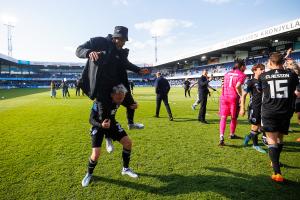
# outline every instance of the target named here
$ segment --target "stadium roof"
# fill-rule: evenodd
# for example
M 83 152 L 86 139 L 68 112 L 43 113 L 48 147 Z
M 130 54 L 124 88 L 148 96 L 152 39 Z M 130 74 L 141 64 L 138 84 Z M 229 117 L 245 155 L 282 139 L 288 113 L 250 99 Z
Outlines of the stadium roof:
M 20 60 L 16 59 L 12 57 L 10 57 L 0 53 L 0 59 L 2 59 L 16 64 L 27 65 L 32 65 L 49 66 L 85 66 L 85 63 L 73 62 L 50 62 L 38 61 Z
M 243 51 L 250 51 L 252 47 L 271 47 L 272 43 L 276 40 L 280 42 L 281 41 L 296 41 L 299 36 L 300 38 L 300 18 L 294 20 L 274 26 L 258 31 L 238 37 L 201 49 L 198 51 L 191 54 L 183 55 L 178 58 L 178 57 L 162 63 L 159 63 L 153 67 L 159 67 L 169 65 L 169 66 L 174 65 L 178 62 L 188 60 L 198 59 L 200 60 L 202 56 L 213 57 L 219 57 L 223 54 L 234 54 L 236 50 Z

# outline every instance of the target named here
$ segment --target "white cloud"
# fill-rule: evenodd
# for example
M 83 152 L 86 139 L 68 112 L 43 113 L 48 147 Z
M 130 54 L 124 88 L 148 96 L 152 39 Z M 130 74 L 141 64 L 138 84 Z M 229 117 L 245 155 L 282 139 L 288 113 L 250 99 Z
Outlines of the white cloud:
M 72 46 L 64 46 L 63 48 L 65 51 L 75 53 L 76 49 L 76 47 Z
M 163 43 L 167 45 L 172 44 L 177 40 L 177 36 L 172 36 L 165 38 L 163 41 Z
M 18 21 L 18 19 L 14 16 L 6 14 L 2 14 L 1 17 L 1 22 L 6 23 L 4 24 L 16 25 L 16 24 Z
M 150 48 L 154 45 L 152 45 L 153 41 L 149 40 L 148 40 L 144 42 L 138 41 L 133 41 L 130 43 L 128 43 L 128 47 L 129 45 L 131 49 L 141 49 L 139 50 L 143 49 Z
M 234 0 L 203 0 L 201 1 L 207 2 L 213 4 L 217 4 L 218 5 L 231 2 L 232 1 Z
M 113 0 L 113 4 L 116 5 L 123 5 L 127 6 L 128 4 L 128 0 Z
M 192 26 L 194 24 L 191 22 L 183 20 L 169 19 L 156 19 L 158 20 L 143 22 L 135 24 L 135 28 L 139 30 L 147 30 L 153 36 L 158 35 L 156 36 L 161 36 L 161 37 L 170 35 L 172 31 L 176 28 L 188 28 Z

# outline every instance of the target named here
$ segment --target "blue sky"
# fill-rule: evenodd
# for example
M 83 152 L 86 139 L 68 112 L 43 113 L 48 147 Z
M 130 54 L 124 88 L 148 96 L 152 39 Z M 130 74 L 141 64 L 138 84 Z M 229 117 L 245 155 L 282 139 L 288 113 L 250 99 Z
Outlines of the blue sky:
M 3 23 L 10 21 L 15 25 L 13 32 L 13 57 L 19 59 L 41 61 L 84 61 L 77 58 L 74 53 L 77 46 L 86 41 L 91 37 L 106 35 L 113 32 L 114 26 L 119 25 L 127 26 L 129 30 L 129 41 L 125 46 L 130 49 L 130 60 L 135 63 L 154 63 L 154 42 L 153 35 L 158 35 L 158 61 L 162 62 L 181 55 L 191 53 L 209 45 L 291 20 L 299 18 L 300 1 L 294 0 L 187 0 L 183 1 L 159 0 L 63 0 L 0 0 L 0 52 L 7 55 L 7 36 L 6 29 Z

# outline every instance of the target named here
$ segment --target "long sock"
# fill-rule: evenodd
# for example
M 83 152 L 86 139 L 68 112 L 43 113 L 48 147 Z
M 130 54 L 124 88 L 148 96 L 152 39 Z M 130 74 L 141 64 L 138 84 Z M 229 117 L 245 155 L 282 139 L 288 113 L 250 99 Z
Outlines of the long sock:
M 132 150 L 128 150 L 124 148 L 123 149 L 122 154 L 123 162 L 123 166 L 124 168 L 128 168 L 129 166 L 131 151 Z
M 250 136 L 252 138 L 253 144 L 254 146 L 258 146 L 258 132 L 256 131 L 252 131 L 251 129 Z
M 134 116 L 135 110 L 128 107 L 127 106 L 127 110 L 126 114 L 128 122 L 128 124 L 134 124 Z
M 254 133 L 256 132 L 251 130 L 248 135 L 251 139 L 252 139 L 252 137 L 256 134 Z
M 220 138 L 221 136 L 224 137 L 225 130 L 226 126 L 226 119 L 228 118 L 225 117 L 221 117 L 220 124 Z
M 88 170 L 87 170 L 89 174 L 92 174 L 97 164 L 97 161 L 93 161 L 90 157 L 88 164 Z
M 278 150 L 279 154 L 278 157 L 278 162 L 280 160 L 280 156 L 283 148 L 283 143 L 278 143 Z
M 230 133 L 232 136 L 235 132 L 235 131 L 237 124 L 237 119 L 231 119 L 230 128 Z
M 252 137 L 253 144 L 254 146 L 258 146 L 258 134 L 257 134 L 255 135 L 254 135 L 253 139 Z
M 272 166 L 275 174 L 281 174 L 279 162 L 279 150 L 277 144 L 273 144 L 275 145 L 268 145 L 269 152 L 269 156 L 272 162 Z

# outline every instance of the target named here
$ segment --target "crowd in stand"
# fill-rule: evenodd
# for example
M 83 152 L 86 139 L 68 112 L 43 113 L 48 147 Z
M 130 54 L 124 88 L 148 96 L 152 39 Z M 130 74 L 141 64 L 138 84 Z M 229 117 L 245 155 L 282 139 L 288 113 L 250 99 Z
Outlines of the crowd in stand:
M 133 80 L 136 86 L 153 86 L 155 78 L 155 73 L 159 71 L 164 77 L 173 79 L 177 77 L 181 79 L 174 80 L 170 80 L 170 86 L 182 86 L 185 76 L 198 76 L 200 77 L 203 70 L 206 69 L 209 74 L 223 74 L 229 71 L 233 66 L 235 62 L 228 62 L 226 63 L 222 63 L 206 65 L 198 66 L 189 66 L 189 68 L 179 69 L 177 65 L 172 68 L 159 69 L 157 68 L 149 68 L 151 73 L 143 76 L 133 73 L 128 73 L 129 79 Z M 71 87 L 74 87 L 76 80 L 80 77 L 80 73 L 47 73 L 15 74 L 8 74 L 2 72 L 0 75 L 1 80 L 0 81 L 0 87 L 4 88 L 13 87 L 22 88 L 31 87 L 49 87 L 51 80 L 62 80 L 65 78 L 68 80 Z M 264 57 L 260 57 L 258 58 L 246 59 L 247 69 L 251 69 L 254 64 L 259 63 L 266 64 L 268 58 Z M 5 78 L 47 78 L 50 80 L 5 80 Z M 300 52 L 297 52 L 290 55 L 290 57 L 298 63 L 300 63 Z M 215 85 L 220 85 L 220 79 L 214 76 Z

